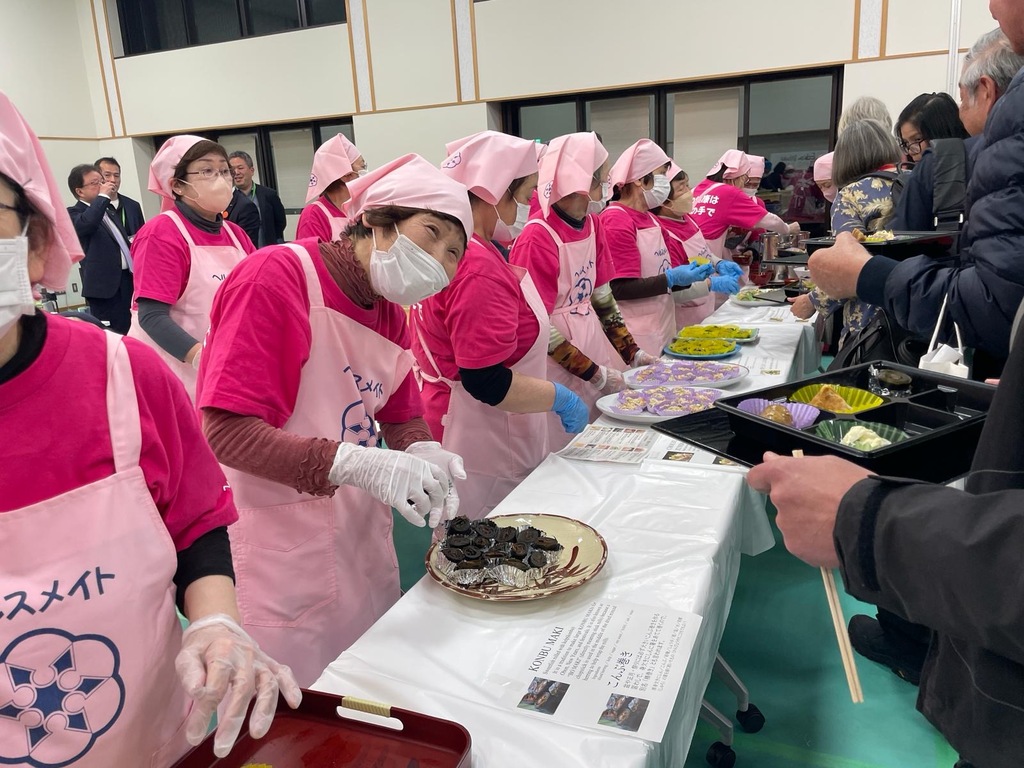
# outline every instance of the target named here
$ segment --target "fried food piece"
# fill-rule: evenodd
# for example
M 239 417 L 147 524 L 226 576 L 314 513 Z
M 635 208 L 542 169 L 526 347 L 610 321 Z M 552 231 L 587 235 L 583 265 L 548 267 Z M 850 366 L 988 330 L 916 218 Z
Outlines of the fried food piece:
M 830 385 L 822 385 L 821 390 L 811 399 L 809 404 L 824 410 L 835 412 L 849 412 L 850 406 L 844 398 Z

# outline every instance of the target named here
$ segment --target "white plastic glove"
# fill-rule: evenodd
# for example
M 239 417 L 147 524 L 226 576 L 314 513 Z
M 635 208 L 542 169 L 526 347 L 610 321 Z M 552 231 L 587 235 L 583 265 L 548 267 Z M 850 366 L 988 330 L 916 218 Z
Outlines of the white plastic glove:
M 437 517 L 432 510 L 429 526 L 433 528 L 441 522 L 455 517 L 459 507 L 460 499 L 453 480 L 458 479 L 463 480 L 467 478 L 462 457 L 441 447 L 441 444 L 435 441 L 420 441 L 406 447 L 405 452 L 418 457 L 437 467 L 446 474 L 448 481 L 448 490 L 441 513 Z
M 437 466 L 410 453 L 386 449 L 362 447 L 351 443 L 341 443 L 328 477 L 335 485 L 350 485 L 360 488 L 379 500 L 396 509 L 407 521 L 418 527 L 423 527 L 428 516 L 432 522 L 439 518 L 448 492 L 448 476 Z
M 279 690 L 291 708 L 297 708 L 301 702 L 302 694 L 290 668 L 271 659 L 231 617 L 224 614 L 214 614 L 202 618 L 191 624 L 183 634 L 181 649 L 175 660 L 175 668 L 184 689 L 195 702 L 186 722 L 186 737 L 190 744 L 197 745 L 206 737 L 213 712 L 217 711 L 218 721 L 213 751 L 218 758 L 226 756 L 234 744 L 244 722 L 249 702 L 255 694 L 256 700 L 249 721 L 249 731 L 253 738 L 262 738 L 270 729 L 276 710 Z
M 623 376 L 620 371 L 603 366 L 599 366 L 597 373 L 590 380 L 590 384 L 596 388 L 603 395 L 605 395 L 619 392 L 626 388 Z
M 654 363 L 658 362 L 658 358 L 642 350 L 638 350 L 633 359 L 631 367 L 636 368 L 654 364 Z

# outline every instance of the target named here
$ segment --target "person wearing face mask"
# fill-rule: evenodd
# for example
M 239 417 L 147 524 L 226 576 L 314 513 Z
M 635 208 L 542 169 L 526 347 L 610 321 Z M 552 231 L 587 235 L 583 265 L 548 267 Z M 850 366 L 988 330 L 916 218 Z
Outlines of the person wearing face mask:
M 229 531 L 241 589 L 238 597 L 244 627 L 262 646 L 291 665 L 300 684 L 306 687 L 399 598 L 399 576 L 392 536 L 394 507 L 410 524 L 435 526 L 459 507 L 451 479 L 464 476 L 459 457 L 442 449 L 428 429 L 415 379 L 404 305 L 419 301 L 447 285 L 463 253 L 472 218 L 465 189 L 417 155 L 407 155 L 347 184 L 351 197 L 344 209 L 350 224 L 339 240 L 327 242 L 312 238 L 262 249 L 231 271 L 214 300 L 197 395 L 205 435 L 224 468 L 239 509 L 239 520 Z
M 727 241 L 738 238 L 741 243 L 752 230 L 766 230 L 785 235 L 799 232 L 799 224 L 793 223 L 788 225 L 777 215 L 767 212 L 763 203 L 752 194 L 744 193 L 751 175 L 750 156 L 738 150 L 728 150 L 709 171 L 706 178 L 694 189 L 694 207 L 692 216 L 700 228 L 710 248 L 721 257 L 731 260 L 733 249 Z M 730 239 L 730 228 L 737 232 Z
M 726 295 L 737 293 L 743 274 L 738 264 L 722 259 L 712 252 L 695 221 L 689 216 L 693 206 L 693 195 L 687 174 L 672 161 L 666 175 L 670 178 L 672 187 L 669 199 L 659 207 L 653 210 L 664 233 L 666 243 L 669 249 L 671 266 L 675 267 L 692 263 L 709 263 L 713 265 L 715 273 L 683 290 L 674 292 L 672 296 L 675 304 L 675 321 L 678 328 L 699 323 L 715 311 L 715 294 Z
M 234 191 L 227 153 L 220 145 L 196 136 L 182 135 L 168 139 L 154 157 L 150 169 L 148 189 L 162 197 L 162 213 L 145 224 L 133 240 L 131 252 L 135 270 L 134 316 L 130 335 L 153 347 L 180 379 L 193 399 L 202 346 L 209 324 L 209 314 L 215 292 L 234 267 L 255 248 L 247 235 L 235 223 L 223 221 L 221 213 L 230 202 Z
M 260 650 L 239 625 L 227 528 L 238 517 L 223 474 L 207 445 L 184 388 L 150 348 L 94 326 L 35 310 L 32 286 L 37 283 L 54 290 L 65 288 L 72 263 L 84 256 L 39 141 L 6 96 L 0 93 L 0 464 L 0 539 L 3 543 L 3 579 L 23 602 L 6 607 L 0 630 L 0 655 L 15 687 L 5 684 L 1 749 L 4 764 L 169 767 L 206 736 L 212 713 L 219 713 L 214 753 L 225 756 L 242 727 L 251 698 L 257 698 L 248 723 L 251 735 L 259 739 L 270 728 L 281 692 L 291 708 L 298 706 L 302 695 L 290 672 Z M 46 692 L 54 718 L 41 722 L 39 712 Z M 183 634 L 174 606 L 192 622 Z
M 296 240 L 316 237 L 325 243 L 341 239 L 349 221 L 341 209 L 350 198 L 347 183 L 367 173 L 366 163 L 359 150 L 344 134 L 339 133 L 325 143 L 316 151 L 311 171 L 305 206 L 300 215 L 296 231 Z
M 539 214 L 528 222 L 510 253 L 510 263 L 528 270 L 549 317 L 547 378 L 573 390 L 589 405 L 591 421 L 599 416 L 595 401 L 601 396 L 624 389 L 622 373 L 629 365 L 648 365 L 655 358 L 640 350 L 625 324 L 609 285 L 614 269 L 610 255 L 597 236 L 597 216 L 610 196 L 610 185 L 607 181 L 608 153 L 594 133 L 574 133 L 553 139 L 540 167 L 538 181 Z M 558 419 L 548 416 L 550 450 L 558 450 L 571 440 Z
M 834 152 L 830 152 L 821 156 L 815 160 L 813 168 L 813 176 L 814 182 L 818 187 L 827 203 L 830 211 L 832 204 L 835 200 L 839 191 L 832 178 L 832 171 Z M 830 213 L 825 217 L 830 220 L 831 216 Z
M 610 285 L 626 324 L 640 348 L 650 355 L 660 355 L 664 346 L 677 332 L 673 294 L 703 281 L 714 271 L 711 264 L 689 264 L 672 266 L 663 230 L 651 209 L 660 207 L 671 194 L 671 184 L 665 173 L 671 162 L 663 150 L 649 139 L 641 139 L 625 151 L 611 168 L 610 179 L 614 193 L 613 202 L 602 212 L 600 230 L 614 264 L 614 275 Z
M 493 131 L 485 131 L 449 145 L 453 151 L 441 166 L 443 173 L 467 186 L 473 215 L 472 236 L 451 285 L 412 309 L 413 349 L 419 368 L 427 417 L 433 434 L 442 436 L 442 446 L 464 456 L 467 479 L 456 483 L 462 502 L 462 513 L 473 519 L 485 516 L 548 455 L 547 412 L 555 411 L 565 433 L 581 432 L 589 420 L 586 405 L 569 388 L 547 381 L 548 315 L 527 270 L 507 263 L 491 241 L 503 226 L 513 226 L 520 203 L 512 196 L 511 188 L 532 190 L 537 184 L 537 154 L 532 142 Z

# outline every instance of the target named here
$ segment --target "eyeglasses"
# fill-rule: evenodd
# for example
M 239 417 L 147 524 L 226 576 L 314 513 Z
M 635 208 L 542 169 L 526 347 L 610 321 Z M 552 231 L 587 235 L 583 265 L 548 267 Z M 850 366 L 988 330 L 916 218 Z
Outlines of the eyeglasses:
M 82 184 L 82 188 L 90 188 L 97 187 L 101 186 L 103 182 L 100 179 L 95 181 Z
M 204 179 L 208 180 L 218 176 L 230 182 L 233 178 L 231 169 L 219 170 L 221 171 L 211 168 L 205 168 L 198 171 L 192 172 L 186 172 L 186 175 L 197 175 Z
M 910 142 L 900 139 L 899 141 L 899 145 L 903 151 L 909 154 L 915 154 L 921 151 L 923 143 L 927 140 L 923 139 L 914 140 Z
M 4 203 L 0 203 L 0 210 L 7 210 L 15 213 L 20 215 L 20 210 L 18 206 L 14 205 L 9 205 Z

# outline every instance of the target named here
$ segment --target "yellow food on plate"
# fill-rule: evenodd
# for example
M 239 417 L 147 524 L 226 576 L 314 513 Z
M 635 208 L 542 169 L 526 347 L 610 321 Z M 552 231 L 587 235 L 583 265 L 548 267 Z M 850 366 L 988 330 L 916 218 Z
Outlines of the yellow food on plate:
M 809 402 L 810 405 L 833 412 L 842 412 L 849 411 L 851 408 L 849 404 L 831 385 L 825 384 L 821 389 Z
M 764 418 L 771 421 L 788 426 L 794 426 L 794 420 L 791 412 L 784 405 L 778 404 L 773 404 L 764 408 L 760 413 L 760 417 Z
M 736 342 L 713 339 L 677 339 L 668 345 L 668 349 L 675 354 L 700 356 L 711 355 L 723 355 L 733 352 L 736 348 Z
M 853 235 L 858 242 L 876 244 L 887 242 L 895 239 L 895 235 L 893 231 L 887 230 L 881 230 L 871 233 L 865 233 L 863 230 L 857 229 L 853 231 Z
M 754 330 L 733 325 L 695 325 L 682 328 L 678 333 L 678 338 L 685 339 L 748 339 L 753 336 Z

